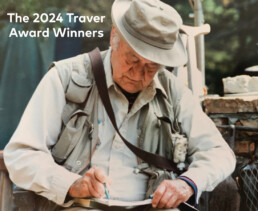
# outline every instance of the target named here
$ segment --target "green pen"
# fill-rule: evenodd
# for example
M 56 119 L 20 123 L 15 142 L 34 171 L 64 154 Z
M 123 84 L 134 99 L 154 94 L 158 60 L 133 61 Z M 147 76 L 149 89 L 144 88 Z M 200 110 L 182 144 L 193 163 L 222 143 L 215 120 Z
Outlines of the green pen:
M 103 183 L 105 192 L 106 198 L 109 199 L 109 196 L 105 183 Z

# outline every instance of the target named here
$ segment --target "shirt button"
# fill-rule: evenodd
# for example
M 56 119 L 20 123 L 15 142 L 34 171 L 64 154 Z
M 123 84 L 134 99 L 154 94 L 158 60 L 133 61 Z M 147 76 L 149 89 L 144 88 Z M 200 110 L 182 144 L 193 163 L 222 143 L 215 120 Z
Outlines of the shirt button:
M 81 165 L 81 161 L 79 160 L 77 160 L 76 163 L 76 165 L 80 166 Z

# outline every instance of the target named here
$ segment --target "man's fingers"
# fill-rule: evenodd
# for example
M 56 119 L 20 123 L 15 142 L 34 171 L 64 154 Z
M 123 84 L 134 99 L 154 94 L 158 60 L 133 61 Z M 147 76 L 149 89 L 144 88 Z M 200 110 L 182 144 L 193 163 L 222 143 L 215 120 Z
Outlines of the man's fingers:
M 100 168 L 96 167 L 94 169 L 94 175 L 97 180 L 101 183 L 108 183 L 108 178 L 104 171 Z
M 112 184 L 112 180 L 109 178 L 108 178 L 106 183 L 105 184 L 108 191 L 109 191 Z
M 110 190 L 110 187 L 112 183 L 112 181 L 105 173 L 101 168 L 95 167 L 94 168 L 94 175 L 96 179 L 97 180 L 101 183 L 103 183 L 101 184 L 105 183 L 108 190 Z
M 103 196 L 105 194 L 104 187 L 103 183 L 101 183 L 97 180 L 91 180 L 91 184 L 94 189 L 99 195 L 99 197 Z
M 165 185 L 161 183 L 158 187 L 156 191 L 154 193 L 152 201 L 152 205 L 154 208 L 157 207 L 158 203 L 159 205 L 160 200 L 162 197 L 166 189 L 166 186 Z
M 84 176 L 89 177 L 92 179 L 94 179 L 95 175 L 94 177 L 94 170 L 95 172 L 94 168 L 90 168 L 85 174 Z
M 90 182 L 89 180 L 88 188 L 90 195 L 94 197 L 99 198 L 102 196 L 101 193 L 98 192 L 94 187 L 91 180 Z
M 105 173 L 101 170 L 101 169 L 94 166 L 86 172 L 85 177 L 90 182 L 89 189 L 91 195 L 95 197 L 101 197 L 104 193 L 104 187 L 102 183 L 97 179 L 96 175 L 99 175 L 95 172 L 99 172 L 99 174 Z
M 85 175 L 86 177 L 90 178 L 91 186 L 98 194 L 98 196 L 95 196 L 95 194 L 92 196 L 99 197 L 100 197 L 104 195 L 105 193 L 104 187 L 103 183 L 105 183 L 107 186 L 108 191 L 110 189 L 111 181 L 106 175 L 104 171 L 102 169 L 95 166 L 92 167 L 92 168 L 87 171 Z M 92 190 L 91 190 L 92 192 L 94 191 Z
M 168 207 L 167 207 L 168 201 L 170 201 L 172 198 L 174 202 L 176 199 L 174 199 L 174 198 L 171 191 L 170 191 L 166 189 L 165 193 L 164 193 L 159 202 L 157 206 L 158 208 L 169 208 L 172 206 Z
M 181 203 L 187 201 L 192 194 L 193 194 L 193 190 L 192 189 L 185 181 L 181 180 L 177 179 L 179 180 L 165 180 L 159 185 L 157 189 L 154 193 L 154 195 L 152 203 L 153 207 L 163 208 L 167 208 L 176 207 Z
M 173 208 L 174 207 L 177 207 L 182 203 L 184 202 L 180 200 L 177 200 L 174 204 Z
M 172 195 L 166 203 L 164 207 L 167 208 L 172 208 L 173 206 L 173 208 L 177 207 L 180 203 L 178 199 L 177 201 L 177 197 Z
M 105 194 L 104 187 L 103 183 L 106 183 L 107 187 L 107 189 L 109 189 L 111 184 L 111 181 L 106 175 L 102 169 L 95 167 L 91 167 L 83 176 L 73 183 L 69 189 L 69 192 L 70 196 L 75 197 L 101 197 Z

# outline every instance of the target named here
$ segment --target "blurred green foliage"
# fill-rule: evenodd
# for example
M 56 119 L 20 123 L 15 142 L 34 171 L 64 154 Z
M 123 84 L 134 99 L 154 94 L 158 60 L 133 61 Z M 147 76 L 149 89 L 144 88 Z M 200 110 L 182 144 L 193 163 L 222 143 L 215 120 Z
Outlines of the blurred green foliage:
M 211 33 L 205 36 L 205 55 L 206 77 L 206 85 L 207 83 L 209 93 L 216 93 L 221 94 L 223 93 L 222 78 L 224 77 L 233 76 L 241 74 L 245 74 L 245 68 L 258 64 L 258 56 L 256 43 L 258 43 L 258 32 L 257 28 L 258 24 L 258 17 L 257 13 L 258 9 L 258 0 L 203 0 L 202 3 L 205 23 L 209 23 L 211 26 Z M 189 17 L 189 14 L 194 13 L 188 1 L 176 0 L 162 0 L 174 6 L 179 12 L 183 19 L 185 25 L 194 25 L 194 19 Z
M 258 24 L 258 18 L 257 14 L 258 8 L 258 0 L 229 0 L 231 1 L 223 0 L 204 0 L 202 4 L 203 8 L 205 23 L 209 23 L 211 26 L 211 33 L 205 36 L 206 74 L 206 83 L 209 89 L 209 93 L 216 93 L 223 94 L 222 79 L 224 77 L 233 76 L 246 73 L 244 71 L 246 67 L 258 64 L 258 56 L 256 43 L 258 43 L 258 32 L 257 28 Z M 188 2 L 189 1 L 177 1 L 175 6 L 183 18 L 184 24 L 193 25 L 194 20 L 189 18 L 189 13 L 193 12 Z
M 233 76 L 246 73 L 244 71 L 246 67 L 258 64 L 258 56 L 256 43 L 258 43 L 258 32 L 257 28 L 258 24 L 258 18 L 257 14 L 258 8 L 258 1 L 256 0 L 251 1 L 247 0 L 238 0 L 230 1 L 231 3 L 223 6 L 220 0 L 205 0 L 203 3 L 204 13 L 206 22 L 211 24 L 212 31 L 206 38 L 206 61 L 207 83 L 211 91 L 222 93 L 222 84 L 221 79 L 222 77 Z
M 256 44 L 258 41 L 258 17 L 257 13 L 258 9 L 258 0 L 203 0 L 203 7 L 205 22 L 211 24 L 211 33 L 205 36 L 206 54 L 206 82 L 209 89 L 209 93 L 217 93 L 222 94 L 222 77 L 233 76 L 239 74 L 243 74 L 245 68 L 253 65 L 257 65 L 258 61 L 258 57 Z M 88 29 L 96 29 L 100 28 L 104 30 L 109 30 L 111 26 L 111 22 L 110 11 L 113 0 L 46 0 L 42 1 L 34 0 L 9 0 L 0 2 L 0 16 L 4 17 L 7 11 L 17 12 L 22 15 L 26 15 L 30 16 L 35 12 L 39 13 L 53 11 L 57 13 L 61 11 L 76 12 L 82 15 L 106 15 L 106 20 L 104 24 L 84 24 L 83 26 Z M 189 18 L 189 14 L 193 12 L 187 0 L 162 0 L 176 7 L 182 16 L 185 24 L 189 25 L 193 25 L 193 19 Z

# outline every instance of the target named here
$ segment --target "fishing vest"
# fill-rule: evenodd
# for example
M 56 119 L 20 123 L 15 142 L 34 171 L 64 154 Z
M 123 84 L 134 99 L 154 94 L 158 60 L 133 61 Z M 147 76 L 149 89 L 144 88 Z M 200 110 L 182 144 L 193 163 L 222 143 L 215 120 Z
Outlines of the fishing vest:
M 55 67 L 57 70 L 64 89 L 66 100 L 66 104 L 63 109 L 62 116 L 62 129 L 59 135 L 58 140 L 52 149 L 52 155 L 57 163 L 62 165 L 70 171 L 81 174 L 89 168 L 91 157 L 95 150 L 99 142 L 98 133 L 98 104 L 99 96 L 92 72 L 90 59 L 88 54 L 83 54 L 72 58 L 53 63 L 50 67 Z M 166 97 L 158 88 L 156 94 L 153 100 L 141 109 L 138 127 L 140 134 L 138 138 L 138 147 L 144 150 L 161 155 L 169 159 L 173 159 L 173 155 L 175 146 L 175 141 L 174 137 L 176 129 L 175 120 L 179 109 L 177 105 L 183 93 L 184 85 L 177 83 L 176 78 L 168 70 L 162 69 L 157 72 L 157 77 L 166 93 Z M 107 53 L 107 50 L 100 53 L 103 61 Z M 139 165 L 144 161 L 139 160 Z

